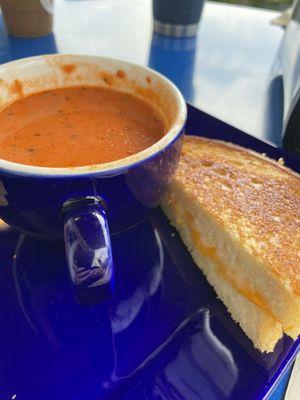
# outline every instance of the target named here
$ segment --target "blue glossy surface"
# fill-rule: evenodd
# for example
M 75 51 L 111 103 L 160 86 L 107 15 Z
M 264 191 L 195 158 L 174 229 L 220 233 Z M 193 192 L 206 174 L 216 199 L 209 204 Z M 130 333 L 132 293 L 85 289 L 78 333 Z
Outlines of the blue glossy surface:
M 103 303 L 91 306 L 78 304 L 74 298 L 68 278 L 63 246 L 53 244 L 22 236 L 11 230 L 0 231 L 0 367 L 1 400 L 12 399 L 13 395 L 22 400 L 110 399 L 151 400 L 222 400 L 261 399 L 268 393 L 283 371 L 292 360 L 299 345 L 284 336 L 272 354 L 263 355 L 256 351 L 241 330 L 232 320 L 194 263 L 181 241 L 160 210 L 156 210 L 142 223 L 126 232 L 114 236 L 112 242 L 116 268 L 116 295 Z M 283 153 L 191 107 L 189 111 L 188 129 L 201 126 L 207 136 L 228 139 L 276 157 Z M 286 156 L 287 164 L 300 171 L 299 161 Z

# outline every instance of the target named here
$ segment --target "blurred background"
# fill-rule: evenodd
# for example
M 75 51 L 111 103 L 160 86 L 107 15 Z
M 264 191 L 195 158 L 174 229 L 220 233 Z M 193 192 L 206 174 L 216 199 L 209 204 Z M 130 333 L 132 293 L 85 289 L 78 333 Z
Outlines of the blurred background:
M 290 6 L 292 5 L 292 0 L 216 0 L 216 2 L 221 2 L 231 4 L 245 5 L 247 6 L 256 7 L 274 10 L 284 10 Z

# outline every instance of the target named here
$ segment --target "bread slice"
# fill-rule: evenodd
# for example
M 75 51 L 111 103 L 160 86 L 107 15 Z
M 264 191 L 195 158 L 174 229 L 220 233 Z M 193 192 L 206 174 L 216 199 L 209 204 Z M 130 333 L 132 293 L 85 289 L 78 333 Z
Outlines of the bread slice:
M 186 135 L 178 170 L 162 203 L 162 207 L 167 216 L 177 229 L 197 264 L 201 269 L 233 317 L 259 350 L 268 352 L 272 351 L 283 332 L 296 339 L 300 333 L 300 176 L 276 162 L 253 152 L 228 143 Z

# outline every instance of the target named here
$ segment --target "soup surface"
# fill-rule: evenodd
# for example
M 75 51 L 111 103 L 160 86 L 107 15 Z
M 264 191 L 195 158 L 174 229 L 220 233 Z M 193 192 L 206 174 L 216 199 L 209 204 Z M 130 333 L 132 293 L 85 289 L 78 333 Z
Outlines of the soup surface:
M 73 87 L 46 91 L 28 96 L 15 102 L 3 109 L 0 113 L 0 158 L 10 161 L 29 165 L 53 167 L 68 167 L 83 166 L 104 163 L 124 158 L 139 152 L 154 144 L 163 136 L 166 130 L 161 117 L 147 103 L 132 95 L 104 88 L 90 87 Z

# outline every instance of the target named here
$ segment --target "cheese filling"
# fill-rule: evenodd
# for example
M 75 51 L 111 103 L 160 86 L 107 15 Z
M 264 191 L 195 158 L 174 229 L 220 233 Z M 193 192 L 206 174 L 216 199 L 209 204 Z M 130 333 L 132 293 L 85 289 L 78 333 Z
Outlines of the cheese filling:
M 214 246 L 206 245 L 203 241 L 199 232 L 194 223 L 194 218 L 190 213 L 186 213 L 185 218 L 193 243 L 201 255 L 207 258 L 212 261 L 216 269 L 219 276 L 229 284 L 238 292 L 243 296 L 267 313 L 275 320 L 277 319 L 272 312 L 267 302 L 263 296 L 257 291 L 249 287 L 245 281 L 243 285 L 241 285 L 232 274 L 226 267 L 225 263 L 224 263 L 219 255 L 216 247 Z

